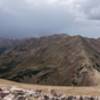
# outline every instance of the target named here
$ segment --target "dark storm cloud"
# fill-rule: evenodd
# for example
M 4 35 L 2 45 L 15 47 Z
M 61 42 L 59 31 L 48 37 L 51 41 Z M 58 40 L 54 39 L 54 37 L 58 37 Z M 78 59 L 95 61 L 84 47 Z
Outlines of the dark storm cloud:
M 67 11 L 63 8 L 59 8 L 56 6 L 51 5 L 47 4 L 48 5 L 43 4 L 39 4 L 39 6 L 36 6 L 34 1 L 32 5 L 31 6 L 31 2 L 28 2 L 24 0 L 6 0 L 4 1 L 2 0 L 1 4 L 0 17 L 0 21 L 1 21 L 0 25 L 1 27 L 0 32 L 4 34 L 9 34 L 7 33 L 14 35 L 18 35 L 22 34 L 27 36 L 28 35 L 36 35 L 42 33 L 40 34 L 47 33 L 51 33 L 58 32 L 62 31 L 62 30 L 66 25 L 66 23 L 69 23 L 70 25 L 70 21 L 68 20 L 73 20 L 73 19 L 69 14 L 65 14 L 66 12 Z M 37 4 L 39 2 L 38 0 Z
M 100 32 L 99 25 L 100 27 L 100 23 L 96 21 L 93 21 L 93 19 L 98 20 L 99 18 L 100 0 L 59 0 L 0 0 L 0 36 L 24 37 L 31 36 L 45 35 L 49 34 L 58 33 L 71 33 L 76 34 L 80 33 L 84 35 L 94 36 L 94 32 L 98 33 Z M 86 34 L 87 33 L 89 34 Z

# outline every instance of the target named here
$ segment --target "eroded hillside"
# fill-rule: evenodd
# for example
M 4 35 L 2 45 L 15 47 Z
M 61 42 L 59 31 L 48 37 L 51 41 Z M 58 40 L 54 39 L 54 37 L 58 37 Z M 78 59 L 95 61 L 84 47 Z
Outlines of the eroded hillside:
M 86 38 L 79 36 L 70 36 L 63 34 L 61 35 L 54 35 L 46 37 L 34 38 L 24 40 L 19 43 L 12 48 L 12 49 L 5 53 L 1 54 L 0 59 L 0 77 L 6 79 L 13 80 L 18 82 L 33 83 L 37 84 L 54 85 L 59 85 L 78 86 L 91 86 L 100 85 L 100 43 L 99 39 L 94 39 Z

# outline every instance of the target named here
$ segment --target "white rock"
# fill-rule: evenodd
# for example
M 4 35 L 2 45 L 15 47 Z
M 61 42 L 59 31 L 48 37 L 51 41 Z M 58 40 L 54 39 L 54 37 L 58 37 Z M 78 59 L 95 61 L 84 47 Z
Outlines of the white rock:
M 3 100 L 14 100 L 14 95 L 10 94 L 5 97 L 4 98 Z

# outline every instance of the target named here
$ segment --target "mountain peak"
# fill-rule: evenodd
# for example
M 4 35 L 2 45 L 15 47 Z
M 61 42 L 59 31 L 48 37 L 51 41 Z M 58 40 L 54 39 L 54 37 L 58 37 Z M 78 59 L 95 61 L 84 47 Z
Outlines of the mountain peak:
M 98 40 L 94 39 L 85 38 L 81 36 L 71 36 L 64 34 L 58 34 L 54 35 L 37 38 L 25 39 L 19 42 L 18 43 L 17 45 L 13 45 L 10 50 L 6 49 L 9 50 L 5 53 L 2 53 L 0 56 L 0 77 L 6 79 L 13 80 L 19 82 L 32 83 L 51 85 L 63 85 L 86 86 L 90 86 L 99 85 L 98 81 L 100 81 L 100 77 L 98 76 L 100 73 L 100 44 Z

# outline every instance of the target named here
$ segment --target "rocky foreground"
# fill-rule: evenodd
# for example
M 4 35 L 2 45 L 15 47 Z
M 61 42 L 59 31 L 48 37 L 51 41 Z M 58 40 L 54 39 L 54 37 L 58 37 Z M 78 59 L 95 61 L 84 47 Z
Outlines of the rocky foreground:
M 64 94 L 63 94 L 58 91 L 53 90 L 53 89 L 49 91 L 51 92 L 47 93 L 42 92 L 42 90 L 25 89 L 19 88 L 12 86 L 14 87 L 1 87 L 0 90 L 0 100 L 100 100 L 100 97 L 98 96 L 68 96 Z

